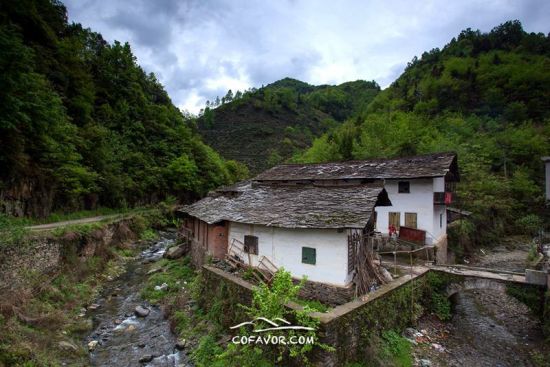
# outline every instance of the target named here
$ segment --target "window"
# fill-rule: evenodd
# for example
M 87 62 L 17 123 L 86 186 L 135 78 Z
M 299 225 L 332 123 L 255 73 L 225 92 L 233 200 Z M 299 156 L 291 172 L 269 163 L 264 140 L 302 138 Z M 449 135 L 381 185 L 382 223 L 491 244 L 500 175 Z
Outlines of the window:
M 410 193 L 410 182 L 408 181 L 399 181 L 398 184 L 398 193 Z
M 405 213 L 405 227 L 417 229 L 417 213 Z
M 444 227 L 443 226 L 443 213 L 440 213 L 439 218 L 439 220 L 440 228 Z
M 393 226 L 396 230 L 398 230 L 400 226 L 400 213 L 398 212 L 389 212 L 389 220 L 388 225 L 389 227 Z
M 257 236 L 245 235 L 244 238 L 244 252 L 247 253 L 255 255 L 259 254 L 258 253 L 258 238 Z
M 306 247 L 302 247 L 302 263 L 314 265 L 316 264 L 316 249 L 314 248 Z

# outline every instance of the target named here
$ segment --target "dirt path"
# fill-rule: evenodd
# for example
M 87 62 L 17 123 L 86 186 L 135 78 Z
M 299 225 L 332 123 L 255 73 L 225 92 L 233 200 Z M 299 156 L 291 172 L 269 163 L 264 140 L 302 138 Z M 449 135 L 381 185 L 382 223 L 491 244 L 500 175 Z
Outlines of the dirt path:
M 72 220 L 43 224 L 39 225 L 27 226 L 26 228 L 32 231 L 38 231 L 49 230 L 70 225 L 80 224 L 93 223 L 109 219 L 113 219 L 121 216 L 121 214 L 113 214 L 109 215 L 103 215 L 91 217 Z

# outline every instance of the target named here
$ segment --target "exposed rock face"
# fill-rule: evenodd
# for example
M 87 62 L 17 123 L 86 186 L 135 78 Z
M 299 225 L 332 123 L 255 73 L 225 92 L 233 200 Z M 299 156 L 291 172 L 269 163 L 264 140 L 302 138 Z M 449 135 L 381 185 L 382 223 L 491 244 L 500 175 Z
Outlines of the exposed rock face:
M 68 232 L 58 239 L 47 233 L 41 234 L 32 238 L 25 244 L 19 244 L 5 247 L 0 258 L 0 285 L 4 286 L 15 291 L 25 282 L 25 275 L 31 272 L 44 273 L 57 270 L 66 254 L 76 251 L 77 256 L 84 260 L 89 257 L 100 254 L 108 247 L 117 246 L 136 237 L 130 229 L 131 219 L 125 219 L 112 223 L 87 235 L 83 235 L 76 232 Z
M 185 252 L 185 249 L 181 246 L 173 246 L 175 247 L 171 247 L 165 252 L 164 257 L 168 259 L 175 259 L 179 258 L 183 256 Z

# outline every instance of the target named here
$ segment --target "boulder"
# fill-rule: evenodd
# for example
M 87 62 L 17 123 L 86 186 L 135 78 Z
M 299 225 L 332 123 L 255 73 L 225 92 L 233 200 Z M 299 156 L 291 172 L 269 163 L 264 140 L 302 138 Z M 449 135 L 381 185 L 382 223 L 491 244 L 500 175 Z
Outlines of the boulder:
M 71 342 L 67 341 L 60 341 L 58 344 L 59 348 L 63 349 L 63 350 L 75 352 L 79 350 L 78 346 Z
M 183 256 L 185 252 L 184 248 L 180 246 L 174 246 L 167 249 L 163 256 L 164 257 L 168 259 L 175 259 L 179 258 Z
M 175 345 L 176 349 L 181 350 L 183 350 L 185 347 L 187 343 L 186 339 L 179 339 Z
M 88 343 L 88 349 L 90 352 L 94 350 L 97 346 L 99 342 L 97 340 L 93 340 Z
M 145 317 L 149 315 L 150 311 L 149 309 L 140 305 L 136 307 L 134 311 L 136 315 L 136 316 L 141 317 Z
M 154 357 L 153 356 L 153 355 L 148 354 L 143 356 L 139 359 L 140 364 L 141 363 L 147 363 L 152 361 Z

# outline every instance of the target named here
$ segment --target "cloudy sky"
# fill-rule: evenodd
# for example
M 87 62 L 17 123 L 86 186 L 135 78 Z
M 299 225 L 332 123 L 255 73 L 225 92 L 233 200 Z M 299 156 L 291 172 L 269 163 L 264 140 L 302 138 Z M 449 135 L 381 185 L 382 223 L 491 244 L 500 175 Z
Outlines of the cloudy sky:
M 235 91 L 265 85 L 285 77 L 291 77 L 314 84 L 336 84 L 356 79 L 375 80 L 383 87 L 388 86 L 403 70 L 407 62 L 424 51 L 443 46 L 466 27 L 487 31 L 506 20 L 519 19 L 527 31 L 548 33 L 550 29 L 550 0 L 445 0 L 437 1 L 383 0 L 344 1 L 322 0 L 65 0 L 71 21 L 78 22 L 100 33 L 109 41 L 117 40 L 130 43 L 140 65 L 148 72 L 154 72 L 166 88 L 174 103 L 180 107 L 196 113 L 210 99 L 224 95 L 229 88 Z

